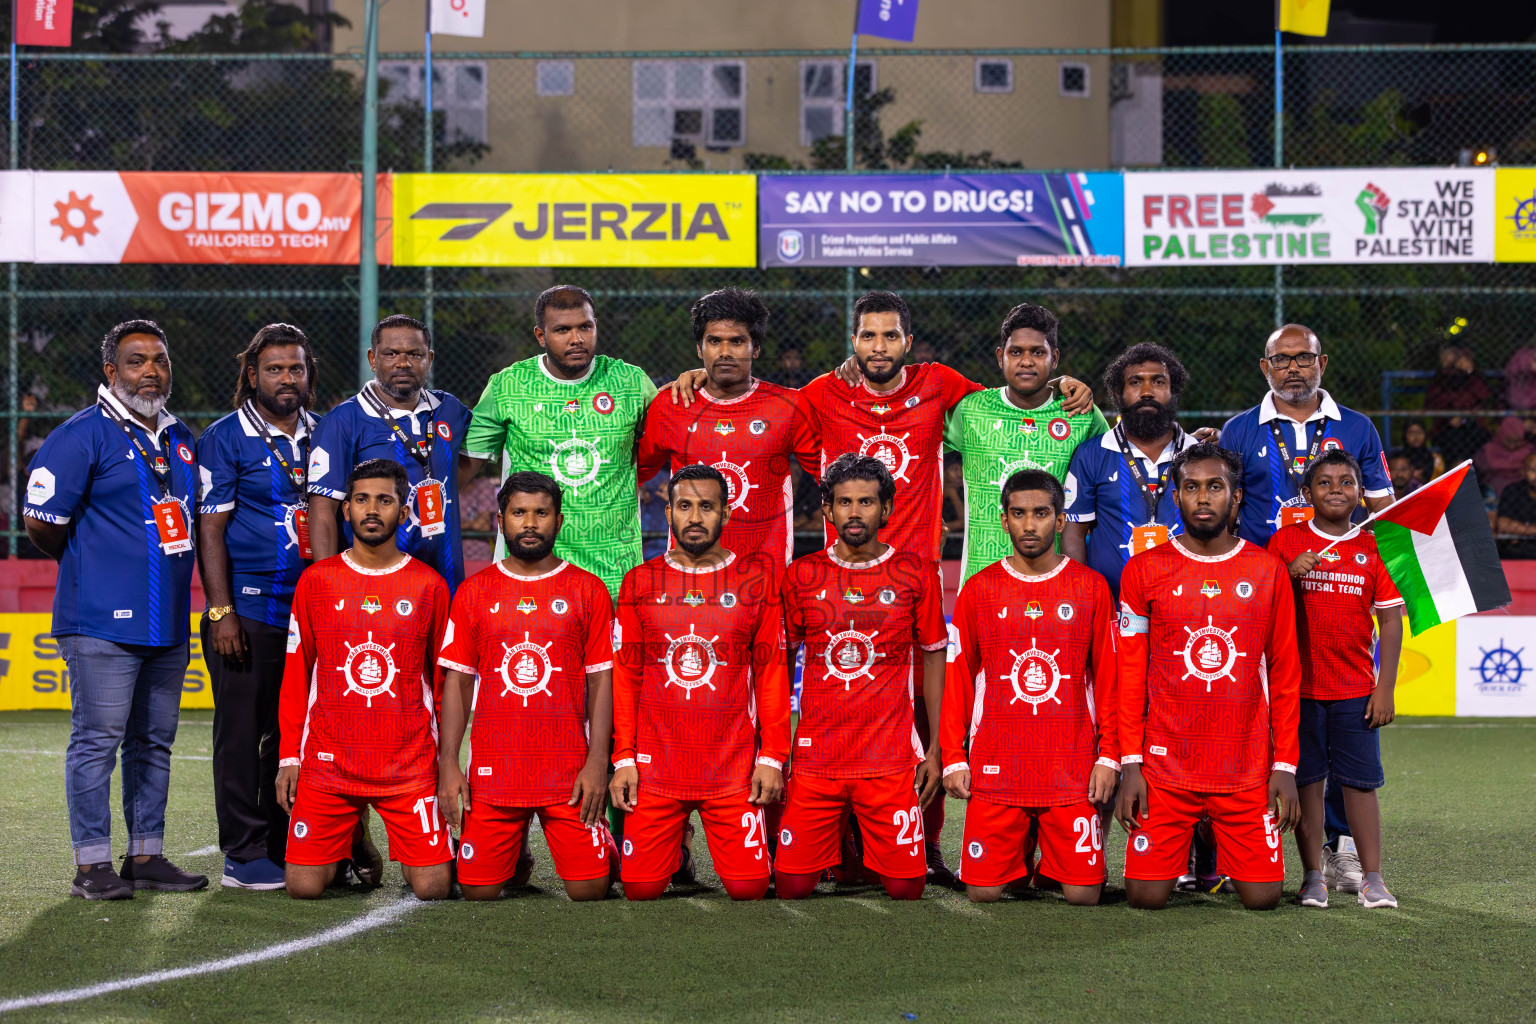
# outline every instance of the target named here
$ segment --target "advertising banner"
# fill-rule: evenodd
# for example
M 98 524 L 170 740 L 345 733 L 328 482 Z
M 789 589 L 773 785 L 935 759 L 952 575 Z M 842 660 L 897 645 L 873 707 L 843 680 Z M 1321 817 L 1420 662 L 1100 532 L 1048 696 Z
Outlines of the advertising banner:
M 402 174 L 394 179 L 394 263 L 401 266 L 743 267 L 756 265 L 756 176 L 722 174 L 676 175 Z
M 33 198 L 33 172 L 22 170 L 0 171 L 0 262 L 31 263 L 34 259 Z
M 1493 258 L 1495 171 L 1485 168 L 1376 168 L 1339 170 L 1274 170 L 1142 173 L 1125 174 L 1125 245 L 1127 266 L 1161 266 L 1492 262 Z
M 1455 713 L 1459 716 L 1536 716 L 1536 680 L 1531 677 L 1536 664 L 1536 648 L 1524 639 L 1536 634 L 1536 617 L 1485 615 L 1457 619 L 1457 647 Z
M 32 212 L 36 263 L 112 264 L 123 263 L 354 264 L 360 259 L 357 226 L 361 208 L 360 179 L 348 174 L 301 174 L 158 172 L 34 172 Z M 388 211 L 387 176 L 381 176 L 380 209 Z
M 71 46 L 72 28 L 73 0 L 17 0 L 13 7 L 13 16 L 16 20 L 14 40 L 17 45 L 67 47 Z
M 1495 237 L 1495 261 L 1500 262 L 1536 262 L 1536 168 L 1500 168 L 1496 170 L 1494 223 Z
M 56 640 L 51 634 L 51 615 L 47 613 L 0 613 L 0 710 L 70 709 L 70 681 L 67 667 Z M 213 708 L 213 700 L 201 649 L 198 629 L 200 613 L 191 616 L 191 656 L 182 685 L 181 708 Z
M 1122 175 L 1116 173 L 1073 173 L 1069 174 L 853 175 L 763 177 L 760 183 L 759 261 L 762 266 L 1119 266 L 1123 261 Z

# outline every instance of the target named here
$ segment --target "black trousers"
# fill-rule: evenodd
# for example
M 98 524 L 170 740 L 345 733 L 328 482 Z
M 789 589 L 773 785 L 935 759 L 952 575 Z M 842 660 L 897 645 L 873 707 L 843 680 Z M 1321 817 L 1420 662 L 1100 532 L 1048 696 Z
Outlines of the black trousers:
M 287 630 L 242 616 L 239 620 L 249 642 L 246 657 L 240 662 L 227 661 L 209 647 L 209 623 L 205 615 L 199 628 L 215 706 L 212 745 L 215 804 L 221 850 L 231 859 L 243 863 L 266 857 L 281 865 L 284 861 L 289 817 L 277 805 L 275 785 L 279 756 L 278 701 L 285 663 Z

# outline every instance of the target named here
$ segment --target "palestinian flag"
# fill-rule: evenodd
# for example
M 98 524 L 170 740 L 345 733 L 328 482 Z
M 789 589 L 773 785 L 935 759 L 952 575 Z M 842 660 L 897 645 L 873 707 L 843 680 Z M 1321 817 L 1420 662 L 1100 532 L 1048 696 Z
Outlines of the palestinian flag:
M 1508 605 L 1511 599 L 1475 472 L 1468 460 L 1374 516 L 1374 529 L 1378 550 L 1394 583 L 1404 598 L 1412 635 L 1462 616 Z

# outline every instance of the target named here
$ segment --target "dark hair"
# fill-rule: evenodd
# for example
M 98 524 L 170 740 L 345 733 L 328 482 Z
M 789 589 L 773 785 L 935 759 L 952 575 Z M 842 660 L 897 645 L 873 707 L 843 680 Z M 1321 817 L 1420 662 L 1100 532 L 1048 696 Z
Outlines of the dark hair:
M 766 328 L 770 315 L 769 309 L 756 292 L 732 286 L 717 290 L 702 297 L 695 303 L 690 312 L 692 330 L 696 343 L 702 342 L 708 323 L 716 321 L 728 321 L 740 323 L 746 327 L 755 349 L 760 349 L 765 340 Z
M 497 496 L 498 511 L 504 515 L 511 493 L 544 494 L 550 496 L 556 514 L 560 514 L 562 502 L 562 491 L 557 482 L 546 474 L 528 471 L 511 473 L 503 482 L 499 489 Z
M 542 330 L 545 311 L 550 308 L 561 310 L 580 309 L 584 306 L 596 310 L 591 295 L 584 289 L 575 285 L 561 284 L 546 289 L 539 294 L 534 305 L 534 326 Z
M 1214 459 L 1223 462 L 1228 470 L 1230 482 L 1234 489 L 1241 488 L 1243 481 L 1243 464 L 1241 456 L 1237 453 L 1210 442 L 1199 442 L 1188 447 L 1175 455 L 1170 466 L 1170 475 L 1173 486 L 1178 489 L 1182 484 L 1182 472 L 1185 465 L 1192 462 Z
M 722 504 L 729 503 L 729 487 L 722 473 L 711 465 L 699 463 L 687 465 L 671 476 L 667 485 L 667 493 L 669 503 L 674 499 L 676 486 L 683 481 L 712 480 L 719 486 Z
M 1330 449 L 1322 452 L 1315 458 L 1311 459 L 1303 472 L 1300 484 L 1301 488 L 1310 488 L 1315 474 L 1323 467 L 1329 465 L 1343 465 L 1352 471 L 1357 483 L 1363 483 L 1360 465 L 1353 455 L 1342 449 Z M 1407 453 L 1402 453 L 1405 458 Z
M 384 330 L 392 328 L 408 328 L 421 333 L 429 350 L 433 349 L 433 341 L 431 333 L 425 323 L 405 314 L 393 314 L 379 321 L 372 330 L 371 337 L 371 348 L 376 349 L 380 343 L 381 335 Z
M 1389 463 L 1394 460 L 1401 459 L 1412 463 L 1413 459 L 1411 454 L 1404 448 L 1396 448 L 1386 454 L 1387 459 Z
M 895 495 L 895 483 L 888 468 L 878 458 L 848 452 L 837 457 L 827 468 L 823 475 L 820 485 L 822 504 L 831 507 L 836 486 L 847 481 L 856 480 L 875 482 L 878 486 L 878 494 L 882 504 L 893 503 Z
M 1051 350 L 1059 354 L 1058 335 L 1059 321 L 1053 313 L 1044 307 L 1029 303 L 1021 303 L 1010 310 L 1001 324 L 999 348 L 1005 345 L 1013 333 L 1021 329 L 1033 329 L 1043 334 Z
M 862 315 L 892 311 L 899 315 L 900 328 L 904 337 L 912 335 L 910 309 L 904 300 L 894 292 L 886 291 L 872 291 L 864 294 L 853 305 L 853 325 L 855 334 Z
M 156 322 L 146 319 L 131 319 L 115 325 L 103 337 L 101 348 L 103 365 L 116 365 L 120 343 L 125 336 L 138 333 L 156 336 L 168 349 L 168 340 L 164 331 Z
M 307 389 L 301 397 L 301 405 L 306 408 L 313 407 L 315 400 L 316 365 L 309 339 L 300 328 L 286 323 L 267 324 L 257 331 L 252 340 L 238 358 L 240 365 L 239 377 L 232 401 L 233 408 L 238 409 L 255 396 L 257 388 L 250 384 L 250 374 L 258 367 L 260 353 L 268 348 L 295 345 L 301 348 L 306 369 Z
M 355 465 L 346 480 L 346 497 L 350 499 L 354 483 L 360 480 L 371 479 L 391 479 L 394 483 L 394 489 L 399 502 L 403 507 L 409 499 L 410 484 L 406 469 L 400 464 L 392 460 L 379 458 L 365 461 Z
M 1007 511 L 1010 494 L 1022 491 L 1043 491 L 1050 494 L 1053 510 L 1058 515 L 1063 513 L 1065 505 L 1065 494 L 1061 483 L 1051 473 L 1038 469 L 1022 469 L 1010 475 L 1003 486 L 1001 494 L 1001 504 L 1003 511 Z
M 1177 402 L 1187 384 L 1188 376 L 1184 366 L 1170 349 L 1154 343 L 1144 342 L 1132 346 L 1113 360 L 1104 370 L 1103 383 L 1110 401 L 1117 410 L 1121 409 L 1121 402 L 1127 369 L 1131 366 L 1147 363 L 1159 363 L 1165 366 L 1168 373 L 1172 397 Z

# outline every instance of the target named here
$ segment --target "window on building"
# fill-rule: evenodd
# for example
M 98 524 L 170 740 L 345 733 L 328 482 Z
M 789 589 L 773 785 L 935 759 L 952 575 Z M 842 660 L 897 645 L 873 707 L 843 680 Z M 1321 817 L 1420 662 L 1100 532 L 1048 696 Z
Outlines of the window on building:
M 488 143 L 487 104 L 487 64 L 476 61 L 434 60 L 432 108 L 444 114 L 441 141 L 448 143 L 463 142 Z M 419 61 L 386 61 L 379 64 L 380 79 L 388 87 L 382 91 L 381 103 L 385 105 L 420 105 L 423 101 L 424 63 Z
M 800 139 L 802 146 L 811 146 L 821 137 L 843 135 L 846 98 L 846 62 L 831 60 L 806 60 L 801 62 L 801 104 Z M 859 96 L 867 96 L 875 90 L 876 70 L 874 61 L 859 61 L 855 67 L 854 87 Z
M 718 150 L 746 144 L 745 91 L 745 63 L 740 60 L 725 61 L 636 61 L 632 71 L 632 145 L 637 147 L 668 146 L 680 140 Z
M 542 96 L 571 96 L 574 91 L 574 61 L 538 61 L 536 67 L 536 94 Z
M 1080 62 L 1064 62 L 1059 64 L 1059 94 L 1066 97 L 1083 98 L 1090 95 L 1090 70 L 1088 65 Z
M 975 63 L 975 91 L 979 93 L 1012 93 L 1014 89 L 1013 64 L 1012 59 L 980 58 Z

